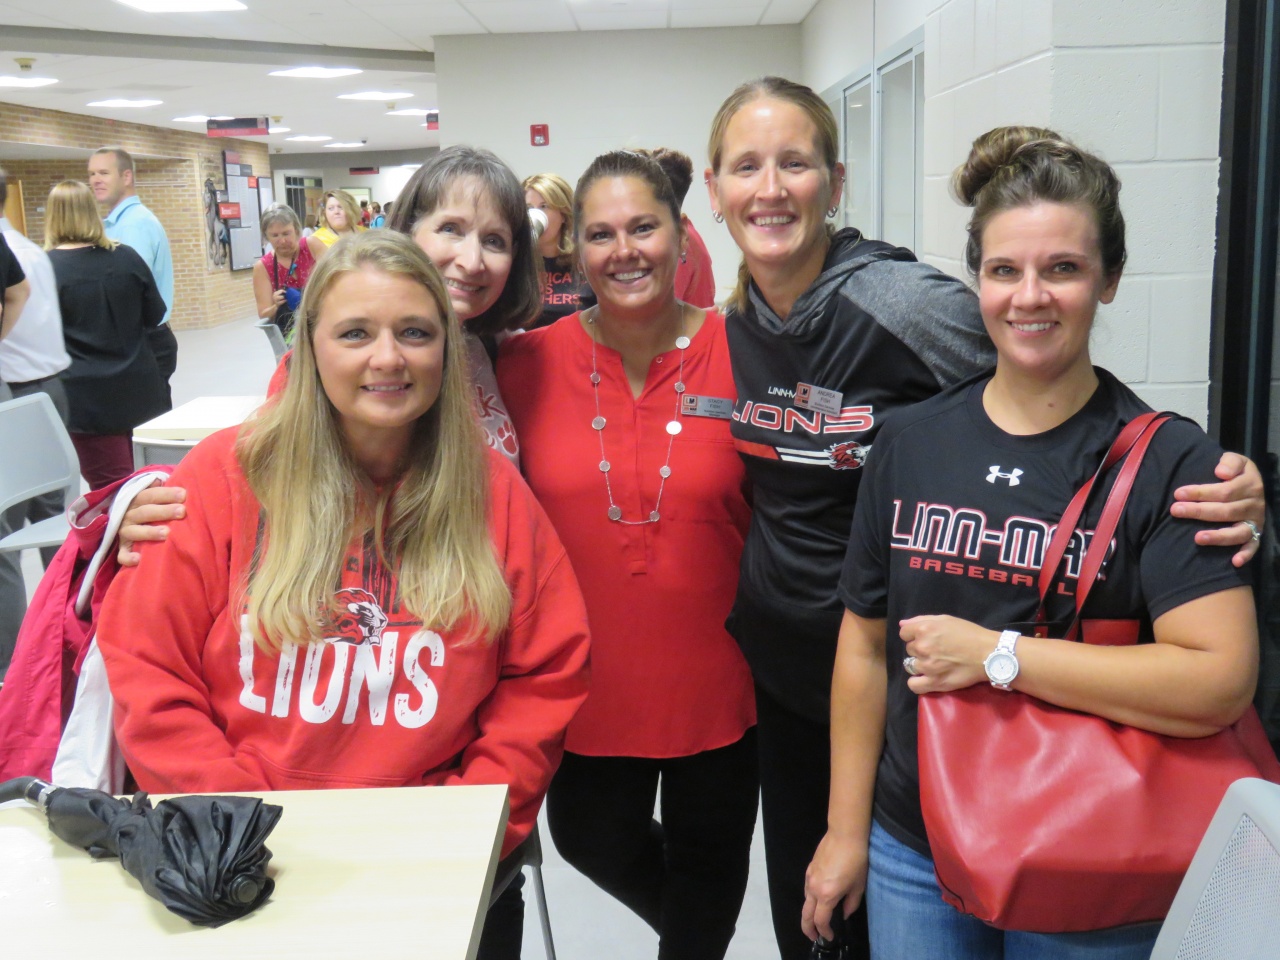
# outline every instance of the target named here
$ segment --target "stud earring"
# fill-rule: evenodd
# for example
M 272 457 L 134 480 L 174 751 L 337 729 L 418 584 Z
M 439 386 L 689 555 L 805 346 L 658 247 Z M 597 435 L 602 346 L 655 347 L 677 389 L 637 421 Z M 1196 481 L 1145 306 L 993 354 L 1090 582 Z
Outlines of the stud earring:
M 720 223 L 724 223 L 724 215 L 718 211 L 713 212 L 713 218 L 715 222 Z

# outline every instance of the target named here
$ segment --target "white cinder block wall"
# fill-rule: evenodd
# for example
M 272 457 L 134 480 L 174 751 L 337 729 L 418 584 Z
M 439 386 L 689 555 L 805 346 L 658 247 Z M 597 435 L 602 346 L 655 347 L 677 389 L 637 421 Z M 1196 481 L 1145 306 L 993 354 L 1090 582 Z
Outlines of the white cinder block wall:
M 727 296 L 734 284 L 740 256 L 725 227 L 714 223 L 702 180 L 710 122 L 722 101 L 738 84 L 763 74 L 801 75 L 799 25 L 711 29 L 641 30 L 562 33 L 439 36 L 436 48 L 442 145 L 462 143 L 484 145 L 502 157 L 521 178 L 542 171 L 556 172 L 573 184 L 596 155 L 614 148 L 667 146 L 687 153 L 694 161 L 695 179 L 684 206 L 711 252 L 719 297 Z M 529 126 L 541 122 L 550 126 L 550 145 L 531 146 Z
M 957 275 L 967 212 L 948 197 L 947 176 L 963 159 L 973 138 L 998 123 L 1045 124 L 1097 152 L 1115 166 L 1123 181 L 1122 200 L 1128 227 L 1129 262 L 1116 302 L 1101 314 L 1092 339 L 1095 360 L 1126 380 L 1154 407 L 1177 410 L 1204 423 L 1207 417 L 1211 287 L 1214 251 L 1225 0 L 948 0 L 929 13 L 925 23 L 925 136 L 924 257 Z

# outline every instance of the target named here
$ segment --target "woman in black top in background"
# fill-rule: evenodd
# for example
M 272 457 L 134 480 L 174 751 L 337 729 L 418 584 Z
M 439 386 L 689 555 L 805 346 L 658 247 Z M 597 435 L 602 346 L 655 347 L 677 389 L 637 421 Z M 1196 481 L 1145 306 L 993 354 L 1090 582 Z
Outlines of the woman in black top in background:
M 67 349 L 72 364 L 62 375 L 70 407 L 68 429 L 80 460 L 81 472 L 93 490 L 129 475 L 133 471 L 132 428 L 170 409 L 169 391 L 146 339 L 146 331 L 158 326 L 167 309 L 148 266 L 132 248 L 106 237 L 90 187 L 78 181 L 63 181 L 52 188 L 48 199 L 45 243 L 55 275 Z

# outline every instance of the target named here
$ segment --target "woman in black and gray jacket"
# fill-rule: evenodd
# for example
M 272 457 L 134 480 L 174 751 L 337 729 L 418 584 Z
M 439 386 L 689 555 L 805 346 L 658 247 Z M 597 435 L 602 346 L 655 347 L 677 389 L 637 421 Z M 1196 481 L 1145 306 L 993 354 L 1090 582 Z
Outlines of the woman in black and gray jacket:
M 837 589 L 861 474 L 859 469 L 884 417 L 994 364 L 995 353 L 984 330 L 976 298 L 962 282 L 916 260 L 912 252 L 827 225 L 839 208 L 844 175 L 835 118 L 809 87 L 768 76 L 738 88 L 722 105 L 711 128 L 707 182 L 716 219 L 724 221 L 744 255 L 738 285 L 725 313 L 738 397 L 731 429 L 753 484 L 754 504 L 736 602 L 728 624 L 749 659 L 756 684 L 763 824 L 774 927 L 783 960 L 804 960 L 811 946 L 800 928 L 806 868 L 826 830 L 830 766 L 830 685 L 843 607 Z M 1261 476 L 1245 459 L 1227 454 L 1216 473 L 1230 483 L 1180 489 L 1183 499 L 1236 502 L 1178 505 L 1179 515 L 1235 524 L 1197 537 L 1199 543 L 1246 544 L 1235 560 L 1244 564 L 1257 548 L 1245 519 L 1262 525 Z M 866 956 L 865 915 L 859 907 L 849 937 L 854 956 Z

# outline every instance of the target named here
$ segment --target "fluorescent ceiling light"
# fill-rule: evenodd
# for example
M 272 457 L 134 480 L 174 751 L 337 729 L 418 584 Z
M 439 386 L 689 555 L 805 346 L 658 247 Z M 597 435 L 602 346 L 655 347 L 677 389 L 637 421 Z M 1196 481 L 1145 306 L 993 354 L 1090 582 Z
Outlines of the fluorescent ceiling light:
M 286 133 L 291 131 L 291 128 L 284 126 L 269 126 L 269 133 L 274 134 Z
M 104 108 L 142 108 L 160 105 L 164 102 L 159 100 L 142 99 L 134 100 L 119 98 L 90 102 L 86 106 Z
M 192 115 L 183 117 L 173 118 L 173 122 L 207 123 L 210 120 L 217 120 L 222 121 L 234 119 L 233 117 L 227 116 L 216 116 L 212 117 L 203 115 Z
M 306 142 L 321 142 L 331 140 L 332 136 L 322 135 L 315 136 L 309 135 L 298 135 L 287 138 L 289 141 Z
M 362 69 L 352 68 L 329 68 L 317 66 L 303 66 L 294 68 L 272 71 L 268 74 L 272 76 L 298 78 L 304 78 L 325 79 L 349 76 L 362 73 Z
M 176 13 L 219 12 L 243 10 L 247 7 L 238 0 L 116 0 L 121 3 L 144 12 L 157 13 Z
M 385 115 L 392 116 L 401 116 L 424 117 L 434 111 L 418 108 L 405 108 L 389 111 Z
M 413 97 L 412 93 L 401 91 L 396 92 L 374 91 L 367 91 L 358 93 L 339 95 L 339 99 L 370 101 L 394 101 Z
M 326 148 L 358 148 L 364 146 L 365 144 L 361 142 L 337 142 L 325 144 Z
M 29 88 L 41 87 L 57 83 L 59 81 L 55 78 L 29 77 L 0 76 L 0 87 Z

